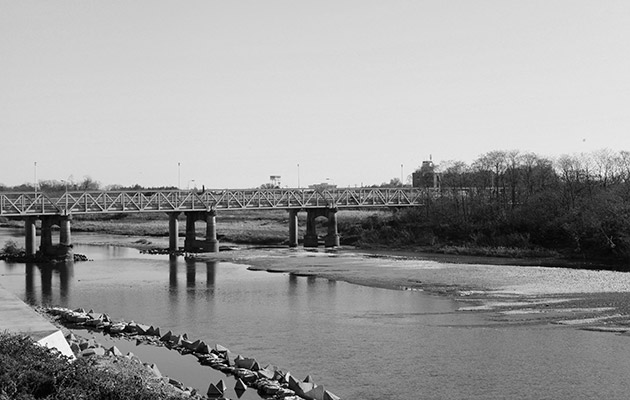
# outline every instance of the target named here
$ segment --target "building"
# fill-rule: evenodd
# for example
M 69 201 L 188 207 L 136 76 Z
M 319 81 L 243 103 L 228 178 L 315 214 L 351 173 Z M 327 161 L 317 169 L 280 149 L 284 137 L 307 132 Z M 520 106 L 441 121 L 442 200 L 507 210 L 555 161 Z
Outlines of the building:
M 440 185 L 439 174 L 435 172 L 435 166 L 432 160 L 427 161 L 423 161 L 422 165 L 419 169 L 412 173 L 412 187 L 418 187 L 431 188 L 429 187 L 438 188 Z

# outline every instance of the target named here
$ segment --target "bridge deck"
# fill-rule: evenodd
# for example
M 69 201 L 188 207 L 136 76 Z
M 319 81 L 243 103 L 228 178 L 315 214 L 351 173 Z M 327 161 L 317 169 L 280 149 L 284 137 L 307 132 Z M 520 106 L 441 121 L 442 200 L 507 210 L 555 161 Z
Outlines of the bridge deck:
M 203 211 L 226 209 L 234 210 L 257 209 L 359 208 L 423 206 L 428 198 L 436 195 L 436 190 L 421 188 L 346 188 L 342 189 L 234 189 L 206 190 L 202 192 L 176 190 L 106 191 L 65 192 L 60 194 L 34 193 L 0 193 L 0 216 L 13 217 L 52 215 L 116 213 Z

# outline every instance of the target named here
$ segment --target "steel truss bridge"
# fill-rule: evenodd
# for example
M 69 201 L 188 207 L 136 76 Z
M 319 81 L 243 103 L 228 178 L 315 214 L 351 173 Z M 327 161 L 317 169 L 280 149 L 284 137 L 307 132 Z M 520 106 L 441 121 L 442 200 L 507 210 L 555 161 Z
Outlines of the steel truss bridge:
M 0 193 L 0 216 L 13 217 L 84 214 L 170 212 L 235 210 L 303 209 L 326 208 L 334 209 L 351 208 L 407 207 L 425 205 L 428 199 L 440 196 L 439 189 L 412 188 L 336 188 L 327 189 L 231 189 L 196 191 L 168 190 L 116 191 L 75 191 L 52 194 L 39 192 L 21 193 Z

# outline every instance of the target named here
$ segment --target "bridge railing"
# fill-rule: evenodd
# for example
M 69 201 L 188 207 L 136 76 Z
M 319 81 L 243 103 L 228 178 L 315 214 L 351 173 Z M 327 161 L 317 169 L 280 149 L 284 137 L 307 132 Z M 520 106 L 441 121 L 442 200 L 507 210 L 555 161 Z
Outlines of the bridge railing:
M 323 208 L 403 207 L 424 205 L 428 199 L 440 196 L 439 189 L 411 188 L 343 188 L 321 189 L 211 189 L 203 191 L 162 190 L 65 192 L 60 194 L 34 193 L 0 193 L 0 215 L 6 216 L 111 213 L 190 211 L 203 211 L 225 209 L 237 210 L 252 209 Z

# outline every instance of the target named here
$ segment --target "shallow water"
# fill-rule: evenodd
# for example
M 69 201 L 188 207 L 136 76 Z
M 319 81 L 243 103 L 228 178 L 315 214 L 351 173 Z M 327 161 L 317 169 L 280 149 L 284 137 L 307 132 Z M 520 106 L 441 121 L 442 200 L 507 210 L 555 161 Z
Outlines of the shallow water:
M 0 284 L 32 304 L 52 304 L 73 308 L 80 307 L 110 314 L 114 318 L 156 325 L 211 344 L 220 343 L 236 354 L 254 357 L 263 365 L 271 363 L 302 378 L 309 374 L 329 390 L 345 399 L 500 399 L 509 398 L 532 399 L 548 398 L 561 399 L 625 398 L 630 385 L 623 377 L 630 372 L 630 338 L 608 333 L 587 332 L 565 327 L 544 325 L 524 326 L 504 326 L 493 323 L 482 314 L 456 312 L 460 304 L 447 298 L 428 295 L 421 292 L 380 289 L 321 279 L 251 271 L 240 265 L 218 262 L 188 262 L 163 256 L 142 255 L 137 250 L 111 246 L 76 245 L 75 251 L 86 255 L 95 261 L 76 263 L 72 268 L 0 263 Z M 205 391 L 210 378 L 192 367 L 178 367 L 172 374 L 167 366 L 158 365 L 163 373 Z M 97 236 L 73 234 L 75 241 L 88 242 Z M 1 243 L 20 232 L 1 230 Z M 360 257 L 337 261 L 357 263 Z M 107 238 L 99 234 L 99 242 Z

